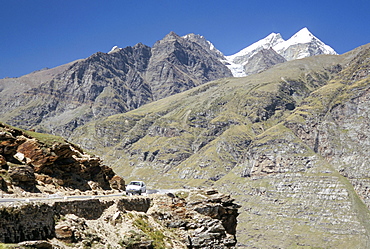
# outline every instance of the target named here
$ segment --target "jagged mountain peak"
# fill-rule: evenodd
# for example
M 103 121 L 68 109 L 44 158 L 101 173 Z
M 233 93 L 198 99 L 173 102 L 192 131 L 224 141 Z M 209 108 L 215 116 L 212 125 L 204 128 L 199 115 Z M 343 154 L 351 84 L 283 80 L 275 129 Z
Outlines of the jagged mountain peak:
M 152 49 L 152 56 L 149 63 L 148 70 L 146 74 L 146 80 L 152 83 L 150 88 L 154 91 L 153 96 L 156 100 L 197 86 L 213 79 L 233 76 L 228 69 L 221 61 L 219 56 L 223 56 L 221 52 L 210 50 L 215 47 L 203 37 L 199 35 L 191 34 L 184 37 L 180 37 L 175 32 L 171 32 L 162 39 L 156 42 Z
M 208 51 L 212 53 L 212 54 L 220 59 L 225 59 L 223 53 L 218 50 L 214 45 L 203 36 L 202 36 L 198 34 L 191 33 L 181 37 L 192 42 L 194 42 L 201 46 Z
M 175 40 L 173 39 L 177 40 L 181 38 L 179 35 L 178 35 L 173 31 L 172 31 L 166 35 L 162 40 L 164 41 L 171 40 Z
M 138 43 L 132 47 L 129 46 L 125 48 L 139 49 L 145 47 L 149 47 L 144 44 L 140 42 L 141 43 Z M 124 48 L 119 47 L 116 45 L 114 46 L 113 46 L 111 50 L 107 53 L 110 54 L 115 53 L 120 51 Z

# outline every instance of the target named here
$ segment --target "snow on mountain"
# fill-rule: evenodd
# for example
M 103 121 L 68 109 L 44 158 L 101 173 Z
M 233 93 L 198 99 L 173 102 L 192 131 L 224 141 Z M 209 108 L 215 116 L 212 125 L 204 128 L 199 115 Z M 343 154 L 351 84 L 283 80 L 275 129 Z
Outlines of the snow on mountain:
M 232 72 L 234 77 L 243 77 L 251 73 L 244 70 L 250 66 L 246 66 L 251 58 L 262 50 L 271 48 L 288 61 L 291 60 L 298 59 L 321 54 L 337 54 L 332 48 L 324 43 L 312 34 L 307 28 L 303 28 L 295 34 L 289 40 L 284 40 L 279 33 L 273 33 L 245 48 L 235 54 L 229 56 L 225 56 L 225 60 L 223 62 Z
M 307 28 L 303 28 L 295 34 L 288 40 L 278 44 L 273 47 L 274 50 L 288 60 L 299 59 L 311 56 L 322 54 L 337 54 L 331 47 L 325 44 L 311 33 Z M 288 51 L 292 49 L 294 51 Z
M 245 58 L 253 56 L 254 54 L 263 49 L 268 49 L 274 46 L 283 42 L 285 42 L 284 41 L 279 33 L 271 33 L 271 34 L 264 38 L 260 40 L 245 48 L 233 55 L 227 56 L 224 57 L 228 60 L 227 61 L 239 64 L 243 64 L 247 61 Z
M 195 43 L 203 47 L 211 56 L 216 58 L 229 68 L 234 77 L 242 77 L 256 72 L 257 71 L 262 71 L 276 64 L 291 60 L 298 59 L 321 54 L 337 54 L 332 48 L 324 43 L 316 37 L 305 27 L 300 30 L 287 40 L 284 40 L 279 33 L 273 33 L 232 55 L 226 56 L 221 52 L 209 41 L 200 35 L 191 33 L 181 37 L 182 38 Z M 114 46 L 109 53 L 109 54 L 120 50 L 119 46 Z M 253 65 L 248 65 L 248 63 L 253 63 Z
M 234 77 L 241 77 L 249 75 L 245 71 L 244 66 L 248 63 L 249 59 L 255 55 L 259 52 L 264 49 L 269 49 L 274 46 L 284 41 L 279 33 L 272 33 L 264 38 L 243 49 L 235 54 L 229 56 L 225 56 L 224 64 L 230 69 Z
M 110 54 L 114 52 L 123 49 L 117 46 L 113 46 L 112 49 L 107 53 Z

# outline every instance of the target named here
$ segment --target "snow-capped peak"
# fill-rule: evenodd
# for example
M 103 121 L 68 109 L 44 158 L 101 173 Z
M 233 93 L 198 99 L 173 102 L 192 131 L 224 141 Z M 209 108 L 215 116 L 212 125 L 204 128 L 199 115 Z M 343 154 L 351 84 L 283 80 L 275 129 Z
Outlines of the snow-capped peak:
M 289 39 L 281 43 L 274 46 L 273 49 L 276 51 L 280 51 L 280 50 L 288 48 L 290 46 L 297 44 L 302 44 L 309 43 L 314 40 L 317 39 L 315 40 L 321 41 L 318 39 L 305 27 L 296 33 Z
M 229 56 L 225 56 L 226 60 L 222 61 L 232 72 L 235 77 L 247 76 L 249 72 L 246 72 L 246 66 L 250 61 L 253 56 L 265 49 L 272 49 L 279 55 L 283 57 L 286 61 L 322 54 L 337 54 L 331 47 L 325 44 L 316 37 L 305 27 L 296 33 L 289 39 L 285 41 L 279 33 L 273 33 L 245 48 L 235 54 Z
M 237 59 L 242 57 L 249 56 L 249 57 L 256 52 L 257 52 L 263 49 L 268 49 L 275 46 L 276 45 L 281 43 L 285 41 L 281 37 L 280 33 L 271 33 L 271 34 L 264 38 L 260 40 L 245 48 L 233 55 L 227 56 L 226 55 L 226 59 L 229 61 L 237 61 Z
M 297 43 L 306 43 L 311 42 L 314 38 L 318 39 L 305 27 L 304 27 L 290 38 L 289 40 L 295 41 Z
M 287 60 L 298 59 L 318 54 L 337 54 L 331 47 L 325 44 L 320 40 L 316 37 L 305 27 L 306 28 L 303 28 L 295 34 L 289 39 L 288 40 L 274 46 L 273 49 L 278 53 L 284 56 Z M 307 51 L 303 51 L 299 54 L 294 55 L 293 57 L 288 55 L 284 55 L 285 52 L 288 48 L 300 44 L 310 44 L 316 48 L 317 52 L 313 54 L 312 54 Z

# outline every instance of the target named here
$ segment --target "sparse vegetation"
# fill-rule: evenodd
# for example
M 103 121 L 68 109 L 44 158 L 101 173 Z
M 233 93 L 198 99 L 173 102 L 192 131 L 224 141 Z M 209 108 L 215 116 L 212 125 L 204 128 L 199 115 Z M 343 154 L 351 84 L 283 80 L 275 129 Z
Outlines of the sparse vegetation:
M 162 232 L 151 225 L 148 221 L 147 217 L 143 216 L 134 220 L 133 225 L 134 225 L 141 230 L 152 240 L 153 240 L 153 244 L 154 248 L 163 249 L 165 248 L 165 243 L 164 241 L 165 237 L 163 233 L 164 232 Z
M 0 249 L 17 249 L 20 247 L 16 244 L 6 244 L 0 243 Z

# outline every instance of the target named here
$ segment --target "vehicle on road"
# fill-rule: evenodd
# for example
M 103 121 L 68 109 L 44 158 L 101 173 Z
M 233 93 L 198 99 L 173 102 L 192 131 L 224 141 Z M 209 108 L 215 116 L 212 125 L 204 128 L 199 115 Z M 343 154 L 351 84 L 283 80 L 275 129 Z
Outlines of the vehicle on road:
M 142 181 L 131 181 L 126 187 L 126 194 L 128 195 L 137 194 L 142 195 L 140 194 L 146 193 L 146 186 L 144 182 Z

